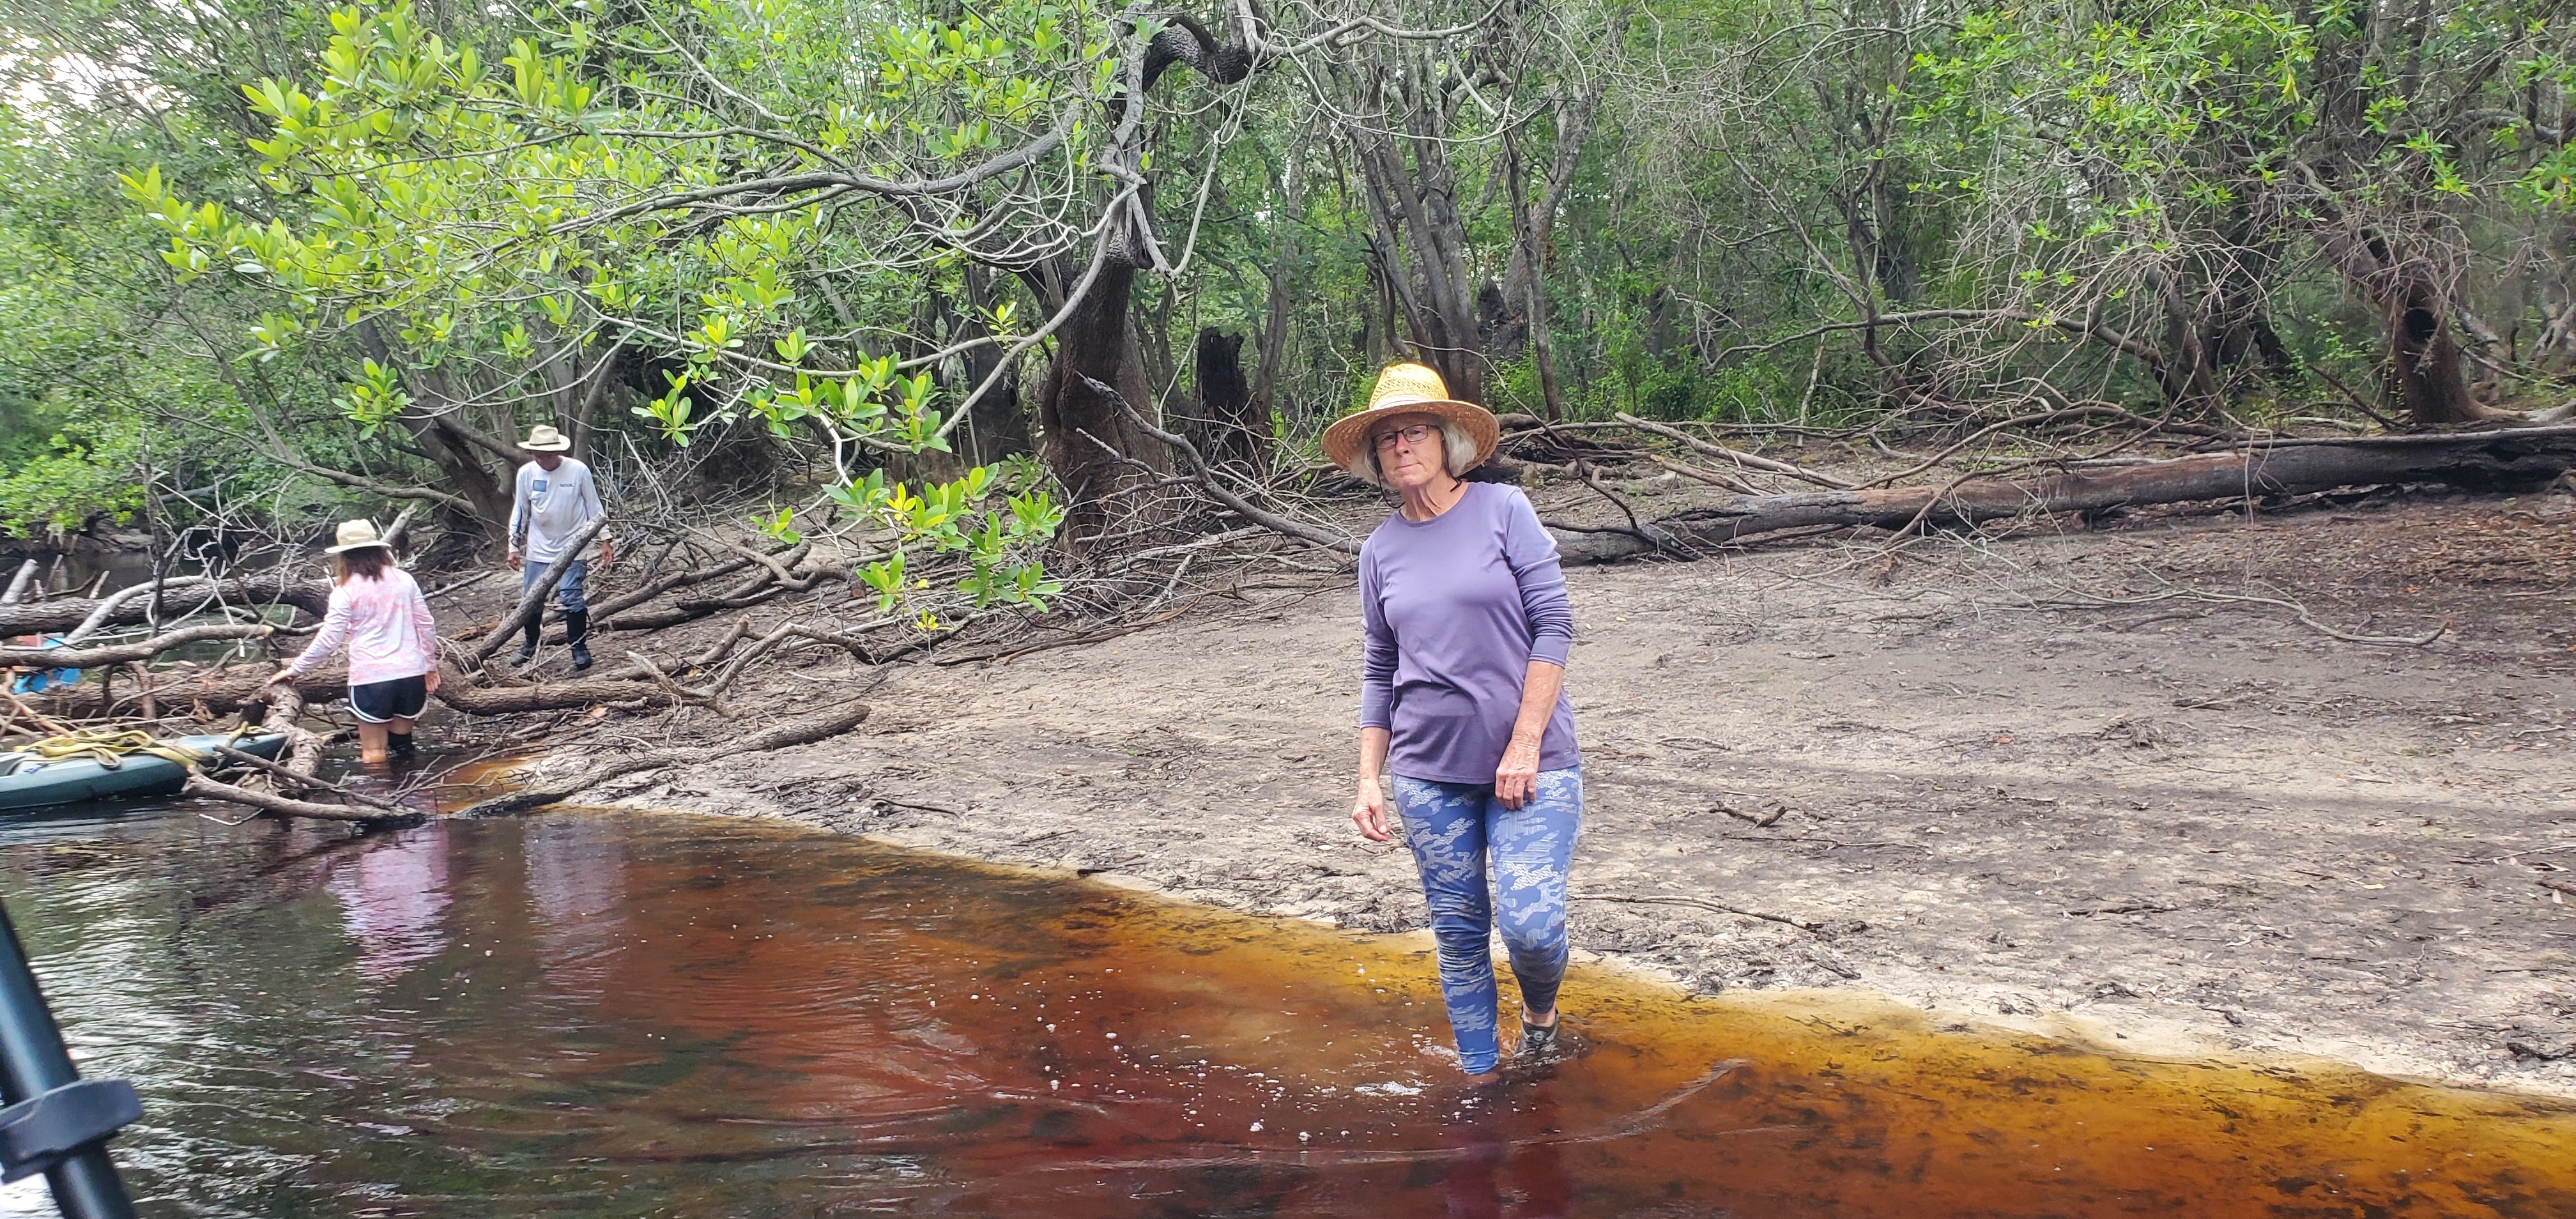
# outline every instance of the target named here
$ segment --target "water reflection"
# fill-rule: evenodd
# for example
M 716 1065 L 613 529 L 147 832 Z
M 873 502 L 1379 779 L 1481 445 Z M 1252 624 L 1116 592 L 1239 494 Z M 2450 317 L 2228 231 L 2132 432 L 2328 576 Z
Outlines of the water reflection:
M 200 1215 L 819 1215 L 874 1211 L 977 1215 L 1866 1216 L 2576 1214 L 2576 1117 L 2564 1106 L 2400 1087 L 2359 1075 L 2160 1064 L 1926 1033 L 1876 1015 L 1841 1019 L 1675 999 L 1590 973 L 1568 993 L 1589 1052 L 1488 1092 L 1466 1090 L 1440 1056 L 1440 1007 L 1419 949 L 1162 905 L 1087 885 L 950 864 L 845 840 L 735 822 L 562 814 L 522 820 L 430 823 L 388 835 L 139 816 L 0 830 L 0 877 L 88 1071 L 134 1078 L 147 1097 L 147 1124 L 117 1146 L 151 1213 Z M 33 1195 L 6 1193 L 0 1211 L 43 1213 Z
M 535 921 L 535 952 L 551 991 L 569 1001 L 596 1002 L 604 996 L 613 958 L 625 934 L 619 918 L 626 888 L 623 839 L 611 822 L 589 818 L 546 819 L 528 825 L 524 835 L 523 857 L 529 898 Z
M 357 972 L 375 981 L 389 981 L 445 949 L 446 937 L 441 917 L 448 905 L 447 844 L 449 822 L 433 821 L 336 856 L 327 889 L 341 902 L 343 926 L 358 948 Z

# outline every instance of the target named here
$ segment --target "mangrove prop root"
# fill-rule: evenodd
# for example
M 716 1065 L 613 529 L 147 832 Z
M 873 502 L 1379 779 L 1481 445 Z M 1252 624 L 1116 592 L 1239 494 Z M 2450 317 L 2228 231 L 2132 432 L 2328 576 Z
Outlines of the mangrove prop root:
M 659 703 L 670 701 L 665 688 L 651 681 L 610 678 L 584 679 L 517 685 L 499 685 L 474 682 L 452 670 L 445 670 L 435 697 L 447 707 L 469 714 L 491 716 L 636 702 Z

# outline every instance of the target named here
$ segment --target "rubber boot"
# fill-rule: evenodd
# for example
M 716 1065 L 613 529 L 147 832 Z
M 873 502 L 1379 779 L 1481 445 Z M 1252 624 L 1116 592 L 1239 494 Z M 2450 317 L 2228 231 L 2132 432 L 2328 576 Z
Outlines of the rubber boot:
M 388 744 L 391 757 L 396 760 L 411 760 L 414 756 L 414 734 L 404 733 L 400 734 L 388 733 Z
M 593 659 L 586 642 L 588 610 L 566 611 L 565 616 L 569 645 L 575 671 L 583 671 L 592 666 Z
M 541 613 L 536 621 L 532 621 L 525 627 L 524 640 L 517 654 L 516 663 L 522 667 L 534 661 L 539 644 L 542 619 Z

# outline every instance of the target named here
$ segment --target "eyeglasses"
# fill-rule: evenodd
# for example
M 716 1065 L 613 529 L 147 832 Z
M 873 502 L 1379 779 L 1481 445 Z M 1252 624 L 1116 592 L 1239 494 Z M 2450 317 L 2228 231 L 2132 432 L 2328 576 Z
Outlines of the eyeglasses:
M 1438 429 L 1432 425 L 1416 424 L 1379 433 L 1373 437 L 1374 447 L 1381 452 L 1392 450 L 1400 440 L 1407 444 L 1419 446 L 1429 441 Z

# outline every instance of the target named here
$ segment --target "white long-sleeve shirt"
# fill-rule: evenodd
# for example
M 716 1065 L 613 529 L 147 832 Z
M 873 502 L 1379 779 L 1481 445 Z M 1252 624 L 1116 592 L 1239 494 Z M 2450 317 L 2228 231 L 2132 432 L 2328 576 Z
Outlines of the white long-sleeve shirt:
M 548 565 L 559 559 L 565 541 L 582 526 L 605 512 L 590 469 L 578 459 L 565 458 L 551 472 L 532 460 L 517 470 L 512 512 L 509 525 L 511 544 L 529 564 Z M 607 535 L 604 529 L 593 543 Z
M 290 672 L 298 675 L 312 670 L 345 645 L 349 654 L 349 683 L 353 686 L 423 675 L 435 669 L 436 626 L 427 601 L 408 572 L 388 566 L 378 579 L 355 575 L 332 590 L 323 623 L 311 644 L 290 664 Z

